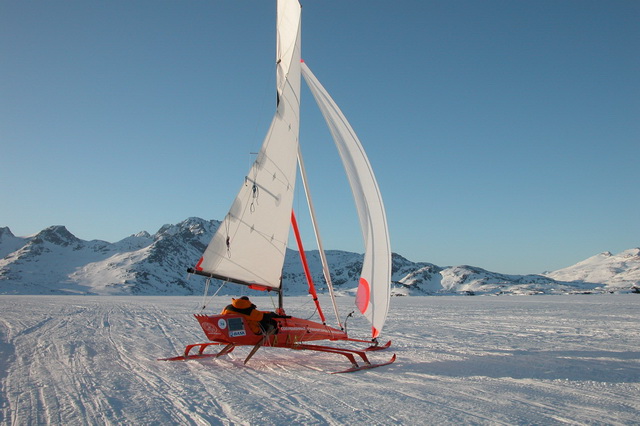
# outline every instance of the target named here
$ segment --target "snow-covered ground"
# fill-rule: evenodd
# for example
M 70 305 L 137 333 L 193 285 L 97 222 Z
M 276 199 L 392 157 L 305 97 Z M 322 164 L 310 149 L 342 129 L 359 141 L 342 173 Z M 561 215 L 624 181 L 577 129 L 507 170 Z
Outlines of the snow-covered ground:
M 180 354 L 186 344 L 205 340 L 192 315 L 201 300 L 191 297 L 0 296 L 0 423 L 10 425 L 49 424 L 333 424 L 639 424 L 640 413 L 640 295 L 623 295 L 459 297 L 394 297 L 383 337 L 394 340 L 391 349 L 370 354 L 381 362 L 396 353 L 399 359 L 391 366 L 341 375 L 327 374 L 348 366 L 345 358 L 337 355 L 268 348 L 260 349 L 246 367 L 241 364 L 249 349 L 241 347 L 224 359 L 183 362 L 158 362 L 156 358 Z M 289 301 L 289 313 L 306 317 L 313 311 L 308 297 L 296 297 Z M 354 337 L 368 328 L 361 319 L 349 319 L 349 330 Z M 229 302 L 227 297 L 214 299 L 210 311 L 217 310 Z M 272 303 L 267 297 L 255 299 L 260 308 L 268 309 Z M 351 298 L 339 298 L 345 314 L 349 312 Z

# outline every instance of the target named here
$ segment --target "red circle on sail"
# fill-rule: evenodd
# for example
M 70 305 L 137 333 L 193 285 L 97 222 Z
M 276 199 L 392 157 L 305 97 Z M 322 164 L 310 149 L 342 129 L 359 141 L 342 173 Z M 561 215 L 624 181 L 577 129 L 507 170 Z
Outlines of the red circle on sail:
M 356 305 L 360 311 L 360 312 L 364 314 L 368 307 L 370 299 L 370 288 L 369 284 L 366 279 L 360 277 L 359 284 L 356 296 Z

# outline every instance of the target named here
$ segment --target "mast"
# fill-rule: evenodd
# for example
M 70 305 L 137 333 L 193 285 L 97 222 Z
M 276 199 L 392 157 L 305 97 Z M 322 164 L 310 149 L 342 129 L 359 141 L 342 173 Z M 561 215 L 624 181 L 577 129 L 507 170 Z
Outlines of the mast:
M 314 231 L 315 236 L 321 259 L 323 269 L 323 273 L 329 290 L 335 316 L 340 329 L 343 329 L 338 310 L 334 292 L 328 263 L 321 239 L 315 211 L 311 197 L 308 184 L 306 171 L 300 148 L 298 146 L 298 164 L 305 193 Z

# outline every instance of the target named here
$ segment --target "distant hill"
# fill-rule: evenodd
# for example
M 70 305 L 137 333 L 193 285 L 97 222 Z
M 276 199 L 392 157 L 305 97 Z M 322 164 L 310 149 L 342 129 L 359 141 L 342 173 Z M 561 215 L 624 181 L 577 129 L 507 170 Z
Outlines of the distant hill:
M 634 285 L 640 287 L 640 248 L 633 248 L 614 255 L 609 252 L 604 252 L 589 258 L 574 265 L 569 267 L 545 274 L 545 276 L 558 280 L 565 280 L 598 283 L 605 283 L 609 290 L 626 289 Z
M 0 229 L 0 294 L 9 294 L 196 295 L 203 294 L 204 280 L 199 277 L 188 277 L 185 271 L 197 261 L 220 223 L 219 221 L 190 218 L 176 225 L 165 225 L 153 235 L 141 232 L 114 243 L 97 240 L 85 241 L 77 238 L 63 226 L 52 226 L 30 237 L 17 237 L 6 227 Z M 470 266 L 441 267 L 425 262 L 412 262 L 397 254 L 393 255 L 392 287 L 394 295 L 475 294 L 557 294 L 618 291 L 630 291 L 634 285 L 640 285 L 640 249 L 635 248 L 616 255 L 605 253 L 593 257 L 568 268 L 542 275 L 510 275 L 497 273 Z M 339 292 L 350 292 L 356 289 L 363 258 L 361 254 L 333 250 L 327 252 L 335 288 Z M 299 295 L 307 293 L 307 285 L 297 251 L 288 250 L 283 271 L 283 282 L 286 294 Z M 319 291 L 326 291 L 318 251 L 307 252 L 311 271 Z M 220 294 L 232 294 L 240 292 L 236 286 L 226 286 Z

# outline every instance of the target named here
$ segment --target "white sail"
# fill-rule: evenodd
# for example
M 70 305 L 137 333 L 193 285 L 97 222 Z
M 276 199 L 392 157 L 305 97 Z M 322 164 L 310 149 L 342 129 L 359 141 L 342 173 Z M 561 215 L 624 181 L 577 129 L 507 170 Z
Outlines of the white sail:
M 377 337 L 385 323 L 390 301 L 391 264 L 391 253 L 389 236 L 383 202 L 374 174 L 365 152 L 356 134 L 336 104 L 308 67 L 303 62 L 302 73 L 328 125 L 339 152 L 349 180 L 356 204 L 365 245 L 365 255 L 356 300 L 357 307 L 371 323 L 373 337 Z
M 227 215 L 195 268 L 196 273 L 252 286 L 256 288 L 277 289 L 281 286 L 281 274 L 287 245 L 296 176 L 299 126 L 300 60 L 300 6 L 297 0 L 279 0 L 277 9 L 278 13 L 276 61 L 277 67 L 277 109 L 261 149 Z

